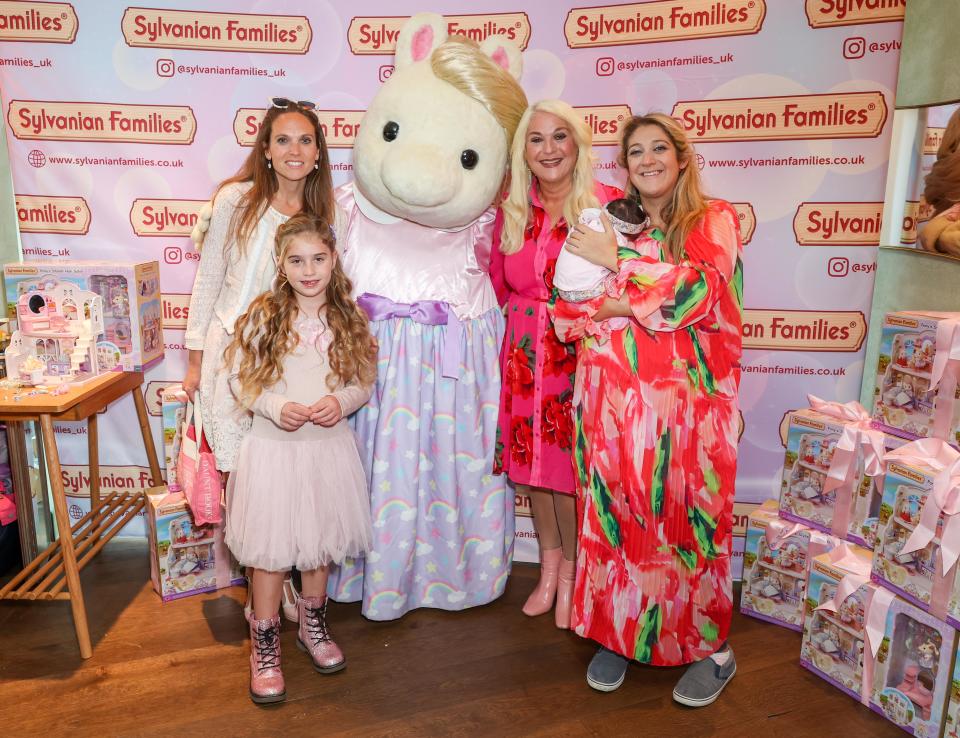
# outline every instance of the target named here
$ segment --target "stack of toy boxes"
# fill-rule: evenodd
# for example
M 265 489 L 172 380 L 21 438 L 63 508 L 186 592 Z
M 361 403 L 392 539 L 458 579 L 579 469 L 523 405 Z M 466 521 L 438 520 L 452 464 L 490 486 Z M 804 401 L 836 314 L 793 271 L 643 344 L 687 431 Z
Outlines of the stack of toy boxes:
M 768 500 L 749 516 L 746 535 L 740 610 L 745 614 L 798 631 L 802 629 L 804 603 L 810 559 L 819 553 L 831 550 L 838 541 L 830 536 L 778 517 L 776 500 Z
M 164 351 L 158 262 L 59 261 L 14 263 L 3 266 L 8 317 L 16 319 L 16 306 L 20 296 L 36 290 L 50 290 L 60 283 L 72 284 L 100 295 L 103 303 L 104 335 L 97 347 L 102 371 L 142 371 L 162 358 Z
M 786 449 L 780 496 L 780 515 L 786 519 L 797 522 L 872 549 L 876 541 L 876 529 L 882 491 L 866 473 L 864 460 L 865 444 L 858 444 L 847 501 L 849 508 L 846 512 L 848 524 L 842 532 L 835 524 L 838 500 L 838 489 L 827 490 L 827 479 L 834 462 L 834 456 L 847 422 L 835 416 L 809 409 L 796 410 L 789 415 L 786 436 Z M 898 447 L 906 441 L 884 433 L 881 453 Z M 875 466 L 883 462 L 881 457 L 875 460 Z
M 167 388 L 162 395 L 163 433 L 168 486 L 149 490 L 147 496 L 147 527 L 150 544 L 151 576 L 154 587 L 164 601 L 244 583 L 243 573 L 224 543 L 224 524 L 196 526 L 177 482 L 177 464 L 187 400 L 181 386 L 177 384 Z
M 948 355 L 952 343 L 960 341 L 960 333 L 954 329 L 960 319 L 960 313 L 895 312 L 884 315 L 877 375 L 874 391 L 873 412 L 874 425 L 886 431 L 908 439 L 935 437 L 934 420 L 938 415 L 942 419 L 943 431 L 940 436 L 955 446 L 960 446 L 960 404 L 957 391 L 950 392 L 950 384 L 945 382 L 931 389 L 938 351 Z M 941 356 L 940 363 L 946 365 L 946 356 Z

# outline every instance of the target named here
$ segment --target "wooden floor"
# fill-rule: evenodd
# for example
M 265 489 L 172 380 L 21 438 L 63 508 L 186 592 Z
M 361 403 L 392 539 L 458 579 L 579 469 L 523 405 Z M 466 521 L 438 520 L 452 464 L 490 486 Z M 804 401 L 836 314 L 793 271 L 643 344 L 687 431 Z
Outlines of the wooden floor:
M 3 735 L 17 738 L 42 735 L 97 736 L 308 736 L 331 735 L 382 736 L 762 736 L 903 736 L 900 730 L 798 666 L 799 634 L 735 614 L 731 639 L 738 659 L 738 674 L 715 705 L 695 711 L 674 704 L 669 695 L 682 670 L 631 666 L 625 683 L 616 693 L 600 694 L 586 686 L 584 675 L 595 645 L 555 628 L 550 617 L 526 618 L 519 609 L 536 578 L 536 567 L 517 564 L 504 597 L 492 605 L 460 613 L 420 610 L 389 624 L 363 620 L 357 604 L 331 606 L 331 630 L 348 657 L 348 669 L 333 676 L 318 675 L 295 645 L 295 627 L 286 623 L 282 638 L 288 699 L 284 705 L 257 708 L 247 697 L 248 643 L 240 606 L 246 590 L 237 588 L 163 604 L 149 586 L 146 543 L 116 540 L 82 573 L 95 652 L 89 661 L 80 660 L 67 603 L 0 602 L 0 683 Z

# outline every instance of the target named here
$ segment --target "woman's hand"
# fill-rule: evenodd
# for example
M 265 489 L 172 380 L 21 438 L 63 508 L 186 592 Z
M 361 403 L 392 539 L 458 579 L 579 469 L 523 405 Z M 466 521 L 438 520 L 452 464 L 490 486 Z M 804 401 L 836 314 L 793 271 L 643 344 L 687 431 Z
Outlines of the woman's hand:
M 186 373 L 182 382 L 182 386 L 191 403 L 195 402 L 195 395 L 200 383 L 202 356 L 202 351 L 196 350 L 190 350 L 188 353 L 188 363 Z
M 604 267 L 614 272 L 618 271 L 617 256 L 617 243 L 615 234 L 605 213 L 601 213 L 601 218 L 604 228 L 604 232 L 600 233 L 583 224 L 578 224 L 569 234 L 565 248 L 590 262 Z
M 294 431 L 300 428 L 303 424 L 311 419 L 312 409 L 299 403 L 290 401 L 284 404 L 281 410 L 279 426 L 284 430 L 290 431 Z
M 625 293 L 617 299 L 611 298 L 607 298 L 599 309 L 593 316 L 593 320 L 597 322 L 614 317 L 634 317 L 630 305 L 629 299 Z
M 310 407 L 311 413 L 310 419 L 314 424 L 318 424 L 325 427 L 329 427 L 334 425 L 342 419 L 342 410 L 339 401 L 332 395 L 326 395 Z

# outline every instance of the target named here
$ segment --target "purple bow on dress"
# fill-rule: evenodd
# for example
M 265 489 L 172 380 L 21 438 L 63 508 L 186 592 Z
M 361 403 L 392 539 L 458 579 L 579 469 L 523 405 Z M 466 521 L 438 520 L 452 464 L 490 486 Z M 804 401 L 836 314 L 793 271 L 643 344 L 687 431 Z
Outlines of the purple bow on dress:
M 365 311 L 372 322 L 392 318 L 409 318 L 415 322 L 426 325 L 446 325 L 447 329 L 442 348 L 442 376 L 459 380 L 460 356 L 460 348 L 463 337 L 463 326 L 448 303 L 442 301 L 422 300 L 411 303 L 398 303 L 386 297 L 370 293 L 364 293 L 355 300 L 359 307 Z

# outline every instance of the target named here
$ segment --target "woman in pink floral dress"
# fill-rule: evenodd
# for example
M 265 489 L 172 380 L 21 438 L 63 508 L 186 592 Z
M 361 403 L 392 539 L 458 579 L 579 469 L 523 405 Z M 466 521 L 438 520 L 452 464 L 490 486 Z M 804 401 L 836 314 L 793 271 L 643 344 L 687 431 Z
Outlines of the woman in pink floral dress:
M 577 382 L 582 385 L 582 402 L 575 408 L 577 484 L 582 513 L 572 626 L 576 633 L 599 642 L 602 647 L 589 666 L 587 680 L 593 688 L 609 692 L 622 684 L 629 660 L 664 666 L 691 664 L 673 692 L 676 701 L 694 708 L 712 703 L 736 671 L 733 652 L 726 644 L 732 609 L 730 557 L 736 461 L 741 341 L 741 243 L 736 212 L 727 202 L 703 198 L 695 156 L 683 130 L 669 116 L 654 114 L 630 120 L 623 131 L 620 163 L 628 168 L 630 194 L 637 194 L 653 225 L 631 248 L 618 250 L 610 227 L 604 235 L 579 227 L 571 235 L 572 251 L 618 273 L 608 293 L 588 303 L 555 303 L 556 330 L 566 340 L 581 339 Z M 615 316 L 632 318 L 624 329 L 612 329 L 602 319 Z
M 511 150 L 511 187 L 496 220 L 490 274 L 501 305 L 505 305 L 507 324 L 501 355 L 502 388 L 495 472 L 505 472 L 520 492 L 529 495 L 540 548 L 541 573 L 539 583 L 522 609 L 530 617 L 548 612 L 556 599 L 555 625 L 567 629 L 574 581 L 576 546 L 576 518 L 573 465 L 570 458 L 573 436 L 571 401 L 576 360 L 575 345 L 562 343 L 555 334 L 546 305 L 553 290 L 552 277 L 558 255 L 567 236 L 567 222 L 576 223 L 580 211 L 622 196 L 620 191 L 592 180 L 591 133 L 581 117 L 568 104 L 558 101 L 542 101 L 530 107 L 520 122 Z

